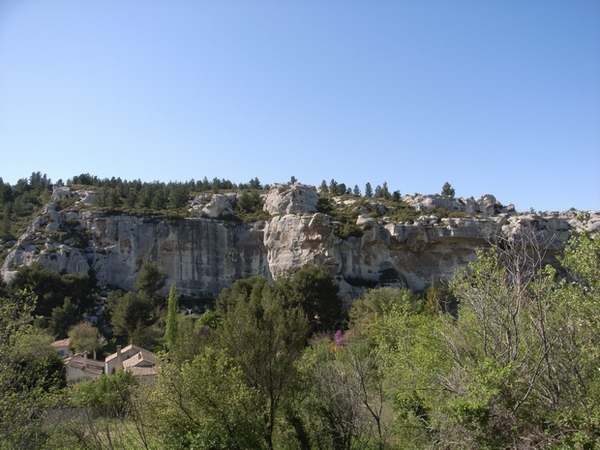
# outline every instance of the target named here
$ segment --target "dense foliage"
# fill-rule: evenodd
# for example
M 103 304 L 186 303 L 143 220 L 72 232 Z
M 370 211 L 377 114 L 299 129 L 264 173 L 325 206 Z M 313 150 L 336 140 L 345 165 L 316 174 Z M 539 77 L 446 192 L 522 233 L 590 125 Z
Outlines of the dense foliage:
M 45 266 L 40 262 L 35 262 L 30 265 L 20 267 L 16 274 L 9 283 L 8 289 L 12 296 L 22 291 L 29 291 L 35 298 L 34 314 L 53 318 L 53 325 L 61 337 L 66 337 L 67 323 L 63 322 L 65 312 L 76 321 L 78 317 L 93 306 L 94 300 L 93 290 L 96 282 L 93 274 L 84 274 L 76 273 L 60 275 Z
M 448 288 L 434 285 L 421 297 L 408 290 L 390 287 L 368 290 L 353 304 L 346 322 L 332 320 L 325 323 L 306 316 L 322 310 L 325 318 L 329 307 L 318 300 L 331 299 L 335 283 L 320 270 L 309 268 L 271 285 L 262 276 L 238 281 L 218 298 L 217 309 L 195 318 L 181 315 L 168 336 L 172 347 L 161 355 L 158 377 L 152 384 L 138 384 L 128 375 L 109 376 L 72 388 L 70 404 L 87 414 L 46 429 L 42 420 L 61 397 L 57 396 L 65 384 L 47 347 L 48 336 L 31 325 L 32 296 L 11 297 L 3 291 L 0 347 L 2 420 L 0 430 L 8 449 L 16 439 L 34 448 L 351 449 L 413 448 L 417 449 L 596 448 L 600 443 L 600 335 L 600 237 L 579 236 L 571 241 L 560 258 L 561 270 L 543 266 L 533 240 L 512 240 L 479 252 L 477 261 L 457 274 Z
M 24 229 L 28 220 L 36 213 L 43 204 L 49 201 L 52 190 L 52 184 L 50 179 L 38 172 L 31 174 L 28 180 L 25 178 L 20 180 L 13 186 L 4 182 L 0 177 L 0 241 L 13 239 L 17 237 L 20 231 Z
M 36 329 L 31 322 L 31 316 L 35 303 L 34 297 L 24 292 L 0 296 L 0 449 L 37 448 L 45 438 L 42 428 L 43 412 L 59 404 L 61 390 L 66 384 L 61 362 L 50 345 L 53 338 L 42 330 Z
M 14 240 L 25 230 L 27 223 L 51 197 L 53 186 L 67 186 L 78 189 L 86 189 L 96 193 L 92 207 L 104 211 L 108 214 L 122 212 L 138 215 L 161 214 L 174 220 L 188 216 L 189 202 L 198 195 L 209 197 L 214 194 L 229 192 L 235 192 L 239 195 L 233 205 L 234 213 L 229 219 L 244 221 L 262 220 L 269 217 L 263 210 L 264 196 L 271 186 L 263 183 L 256 177 L 245 183 L 235 183 L 229 180 L 216 178 L 209 180 L 206 176 L 201 180 L 192 180 L 185 182 L 144 182 L 140 180 L 126 180 L 116 177 L 102 179 L 94 175 L 84 174 L 77 175 L 65 181 L 60 180 L 54 184 L 45 174 L 36 171 L 28 178 L 21 179 L 13 186 L 0 179 L 0 243 Z M 372 199 L 386 204 L 386 215 L 405 220 L 415 219 L 419 215 L 413 209 L 401 201 L 400 190 L 390 192 L 387 182 L 372 188 L 370 183 L 366 183 L 364 197 L 356 184 L 353 189 L 333 179 L 329 183 L 323 182 L 319 188 L 325 209 L 330 198 L 337 196 L 350 196 L 356 199 Z M 336 208 L 332 208 L 328 211 L 334 215 L 336 220 L 341 220 L 342 225 L 338 232 L 342 237 L 360 236 L 363 230 L 351 224 L 356 218 L 356 214 L 337 213 Z M 64 230 L 56 233 L 58 238 L 85 242 L 87 236 L 79 236 L 76 227 L 66 226 Z M 66 210 L 73 208 L 75 200 L 70 197 L 59 201 L 59 208 Z M 290 182 L 298 182 L 293 176 Z
M 438 449 L 591 449 L 600 447 L 600 236 L 574 236 L 564 250 L 557 268 L 545 266 L 534 236 L 506 239 L 478 252 L 476 261 L 457 272 L 449 285 L 432 284 L 423 295 L 392 286 L 368 289 L 344 312 L 335 279 L 322 267 L 309 266 L 272 282 L 261 276 L 239 280 L 219 295 L 214 308 L 201 314 L 181 314 L 174 284 L 167 302 L 161 293 L 166 279 L 157 266 L 145 264 L 133 292 L 114 292 L 108 299 L 109 323 L 112 334 L 106 337 L 160 351 L 157 377 L 151 384 L 140 383 L 124 372 L 66 388 L 61 364 L 49 346 L 52 331 L 65 330 L 83 352 L 103 343 L 94 326 L 80 324 L 83 313 L 91 307 L 93 274 L 74 277 L 54 274 L 37 265 L 22 269 L 9 285 L 0 284 L 0 448 L 95 449 Z M 344 185 L 325 182 L 328 191 L 353 196 Z M 33 315 L 49 316 L 47 327 Z

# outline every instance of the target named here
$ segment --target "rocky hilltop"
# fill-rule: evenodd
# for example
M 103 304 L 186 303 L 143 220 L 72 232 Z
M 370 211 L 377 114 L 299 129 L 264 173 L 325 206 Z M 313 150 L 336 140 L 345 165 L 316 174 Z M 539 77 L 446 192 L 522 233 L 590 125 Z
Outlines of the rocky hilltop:
M 51 199 L 16 242 L 12 242 L 1 268 L 2 277 L 8 281 L 19 266 L 39 261 L 58 272 L 87 272 L 93 268 L 99 284 L 132 289 L 143 261 L 157 261 L 168 276 L 167 286 L 176 281 L 180 295 L 213 297 L 237 279 L 259 274 L 274 279 L 308 264 L 325 265 L 339 281 L 344 295 L 348 298 L 358 295 L 362 289 L 384 284 L 406 286 L 416 291 L 426 288 L 431 282 L 449 279 L 456 268 L 474 260 L 477 248 L 487 244 L 493 236 L 534 235 L 552 256 L 563 246 L 574 230 L 597 231 L 600 227 L 600 213 L 572 211 L 542 214 L 520 214 L 511 206 L 504 207 L 490 194 L 477 200 L 435 195 L 405 196 L 401 202 L 421 214 L 413 220 L 399 221 L 386 215 L 387 205 L 375 199 L 359 200 L 351 196 L 333 197 L 329 201 L 332 206 L 353 212 L 355 233 L 344 236 L 337 232 L 339 224 L 332 213 L 324 212 L 320 205 L 321 197 L 316 187 L 290 183 L 273 186 L 263 198 L 263 208 L 272 218 L 248 223 L 226 220 L 236 200 L 236 193 L 199 196 L 189 203 L 189 218 L 170 219 L 160 215 L 138 216 L 97 210 L 93 206 L 94 191 L 55 188 Z M 71 198 L 71 208 L 61 208 L 61 202 Z

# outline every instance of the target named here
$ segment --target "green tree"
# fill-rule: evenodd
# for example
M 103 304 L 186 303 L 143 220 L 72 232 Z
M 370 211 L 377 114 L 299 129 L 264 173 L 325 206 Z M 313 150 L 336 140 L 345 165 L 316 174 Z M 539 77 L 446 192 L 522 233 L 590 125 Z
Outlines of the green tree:
M 295 426 L 308 434 L 309 448 L 330 448 L 337 449 L 366 448 L 402 448 L 394 445 L 393 430 L 393 402 L 384 387 L 384 362 L 381 354 L 372 342 L 355 332 L 351 332 L 344 335 L 339 331 L 333 340 L 323 338 L 315 341 L 305 352 L 300 363 L 301 372 L 304 376 L 303 397 L 298 413 L 302 426 Z
M 365 197 L 369 198 L 373 197 L 373 190 L 371 185 L 370 182 L 367 182 L 365 186 Z
M 352 306 L 349 313 L 351 328 L 367 336 L 377 336 L 381 331 L 381 327 L 384 319 L 395 311 L 412 315 L 420 313 L 423 309 L 423 303 L 409 288 L 398 288 L 386 286 L 380 288 L 370 289 L 353 302 Z
M 221 318 L 225 316 L 240 302 L 248 301 L 253 291 L 257 293 L 268 286 L 268 282 L 264 277 L 256 276 L 243 279 L 237 279 L 229 289 L 223 289 L 216 300 L 216 314 Z
M 28 266 L 20 266 L 16 275 L 11 280 L 9 285 L 11 292 L 15 293 L 21 290 L 28 290 L 36 295 L 36 305 L 35 314 L 48 317 L 52 315 L 53 309 L 63 307 L 65 297 L 69 297 L 71 304 L 75 311 L 72 315 L 74 320 L 86 310 L 93 306 L 94 299 L 92 293 L 95 283 L 95 278 L 87 274 L 73 273 L 60 275 L 37 261 Z M 61 331 L 66 334 L 67 327 Z
M 6 241 L 10 240 L 14 238 L 11 228 L 11 223 L 12 203 L 7 203 L 4 205 L 2 217 L 0 224 L 0 239 Z
M 252 214 L 262 210 L 263 202 L 258 192 L 254 191 L 246 191 L 240 195 L 237 199 L 236 206 L 236 211 L 243 215 Z
M 325 194 L 329 193 L 329 188 L 327 182 L 324 180 L 323 180 L 320 186 L 320 188 L 319 190 L 321 194 Z
M 387 182 L 384 182 L 382 187 L 377 186 L 375 192 L 375 198 L 391 199 L 392 195 L 390 194 Z
M 10 184 L 4 182 L 0 176 L 0 204 L 4 204 L 5 205 L 14 200 L 13 191 L 12 186 L 11 188 Z
M 208 323 L 215 324 L 218 319 L 215 313 L 206 311 L 201 317 L 196 320 L 191 315 L 180 315 L 178 318 L 177 335 L 176 339 L 177 345 L 170 349 L 168 354 L 169 362 L 180 368 L 186 362 L 190 362 L 203 351 L 204 348 L 213 344 L 214 338 L 213 328 Z M 207 312 L 213 315 L 212 319 L 208 318 Z
M 439 318 L 423 313 L 423 301 L 407 289 L 386 287 L 368 291 L 352 308 L 350 314 L 354 331 L 372 347 L 368 358 L 376 362 L 375 383 L 376 391 L 385 409 L 385 402 L 394 399 L 394 409 L 396 420 L 393 436 L 387 436 L 390 426 L 385 414 L 381 414 L 385 440 L 394 442 L 394 448 L 436 448 L 436 428 L 431 418 L 432 410 L 439 401 L 438 392 L 444 390 L 436 382 L 439 377 L 445 377 L 448 357 L 436 333 L 436 325 Z
M 442 188 L 441 194 L 445 196 L 454 197 L 455 195 L 455 189 L 451 186 L 449 182 L 445 182 Z
M 139 196 L 138 192 L 135 188 L 131 187 L 127 192 L 125 199 L 125 205 L 129 208 L 133 209 L 134 208 L 138 205 L 138 200 Z
M 599 443 L 600 431 L 597 426 L 600 387 L 597 373 L 600 357 L 597 347 L 599 316 L 597 309 L 598 293 L 591 287 L 595 282 L 583 273 L 594 274 L 599 266 L 599 244 L 589 240 L 575 240 L 560 260 L 569 273 L 579 273 L 572 281 L 557 281 L 556 269 L 542 266 L 541 250 L 535 236 L 520 235 L 517 239 L 508 239 L 489 249 L 478 251 L 478 261 L 458 271 L 450 286 L 460 305 L 457 318 L 446 314 L 438 315 L 401 316 L 395 311 L 389 316 L 390 324 L 380 332 L 389 364 L 386 370 L 395 385 L 399 417 L 403 417 L 402 431 L 408 440 L 429 435 L 429 442 L 445 448 L 524 448 L 534 441 L 539 448 L 592 448 Z M 579 271 L 572 266 L 573 260 L 582 266 Z M 419 326 L 417 319 L 428 326 Z
M 335 179 L 331 179 L 330 183 L 329 184 L 329 192 L 334 195 L 336 195 L 338 191 L 338 183 Z
M 52 309 L 50 324 L 50 328 L 54 336 L 61 338 L 65 338 L 70 328 L 80 321 L 77 309 L 69 297 L 65 297 L 64 302 L 62 307 L 58 306 Z
M 140 190 L 137 196 L 137 202 L 136 204 L 138 208 L 150 208 L 152 202 L 152 198 L 153 194 L 152 190 L 148 184 L 144 184 L 144 185 Z
M 151 325 L 146 325 L 140 321 L 138 321 L 130 336 L 130 343 L 139 347 L 145 348 L 155 352 L 161 350 L 160 340 L 164 335 L 164 331 L 155 323 Z
M 171 183 L 169 187 L 168 206 L 172 208 L 178 208 L 185 207 L 187 204 L 189 196 L 189 192 L 185 184 L 179 183 Z
M 264 278 L 255 278 L 249 296 L 238 295 L 236 302 L 230 302 L 221 324 L 216 331 L 218 342 L 237 367 L 241 369 L 243 379 L 248 386 L 256 390 L 260 396 L 262 425 L 260 429 L 266 448 L 272 449 L 277 420 L 281 415 L 281 406 L 292 391 L 297 379 L 296 362 L 300 356 L 306 342 L 308 331 L 308 322 L 301 308 L 290 306 L 285 307 L 283 301 L 269 287 Z
M 424 311 L 434 316 L 444 313 L 449 313 L 453 316 L 456 316 L 457 310 L 457 305 L 456 300 L 451 293 L 447 284 L 433 282 L 426 290 L 424 294 Z
M 121 370 L 111 375 L 102 374 L 99 379 L 92 381 L 79 383 L 74 386 L 72 397 L 73 406 L 85 408 L 95 417 L 125 418 L 131 409 L 131 401 L 133 393 L 138 383 L 131 373 L 126 371 Z
M 86 322 L 82 322 L 73 326 L 69 331 L 68 335 L 70 340 L 71 346 L 75 352 L 80 354 L 87 353 L 91 355 L 93 352 L 101 347 L 101 337 L 97 328 L 91 324 Z
M 263 188 L 257 176 L 249 181 L 248 185 L 250 189 L 260 190 Z
M 203 326 L 207 326 L 213 330 L 217 328 L 220 323 L 221 319 L 219 315 L 215 311 L 211 310 L 207 310 L 197 318 L 197 327 Z
M 598 345 L 600 338 L 600 316 L 598 308 L 600 301 L 600 235 L 593 236 L 579 235 L 571 238 L 559 259 L 563 268 L 568 274 L 568 278 L 560 280 L 557 287 L 542 293 L 552 299 L 551 319 L 553 324 L 548 333 L 554 345 L 549 353 L 548 363 L 545 367 L 542 388 L 554 393 L 554 404 L 558 406 L 552 415 L 552 431 L 555 436 L 559 436 L 557 448 L 593 448 L 600 445 L 600 393 L 600 379 L 597 374 L 600 363 L 600 349 Z M 555 281 L 556 274 L 553 270 L 549 270 L 546 276 Z
M 52 313 L 53 308 L 62 305 L 64 300 L 62 283 L 61 278 L 57 273 L 46 267 L 40 262 L 35 262 L 28 266 L 23 266 L 18 269 L 17 273 L 11 280 L 9 284 L 9 290 L 13 295 L 17 295 L 21 291 L 27 291 L 32 292 L 36 299 L 34 314 L 49 317 Z
M 171 284 L 168 300 L 168 310 L 166 322 L 166 328 L 164 338 L 168 348 L 171 349 L 175 346 L 178 334 L 179 300 L 177 294 L 176 283 Z
M 571 279 L 576 282 L 578 286 L 585 287 L 584 292 L 592 297 L 600 293 L 600 254 L 598 253 L 600 248 L 600 235 L 598 233 L 593 237 L 582 235 L 575 235 L 567 244 L 560 259 L 561 264 L 567 271 Z
M 158 296 L 158 293 L 165 285 L 167 278 L 157 262 L 144 262 L 139 271 L 137 280 L 134 286 L 137 291 L 141 294 L 152 300 L 157 306 L 162 306 L 165 300 Z
M 163 184 L 159 184 L 154 190 L 151 200 L 150 205 L 152 209 L 156 211 L 160 211 L 166 208 L 168 204 L 169 200 L 168 195 L 168 189 Z
M 0 449 L 31 448 L 39 448 L 45 437 L 41 425 L 47 411 L 58 406 L 60 399 L 60 389 L 66 385 L 62 362 L 50 345 L 52 338 L 43 331 L 35 328 L 31 325 L 31 315 L 34 309 L 35 297 L 23 293 L 0 298 Z
M 310 321 L 312 331 L 331 331 L 341 328 L 343 320 L 342 302 L 339 296 L 339 286 L 328 270 L 322 266 L 306 265 L 287 278 L 282 278 L 277 281 L 277 288 L 289 305 L 301 307 Z
M 62 292 L 71 299 L 77 310 L 79 316 L 94 306 L 94 299 L 93 292 L 96 282 L 95 276 L 92 270 L 89 274 L 77 273 L 69 273 L 61 275 L 60 279 L 62 284 Z
M 110 314 L 110 320 L 113 333 L 117 336 L 131 338 L 137 329 L 138 334 L 142 329 L 147 328 L 154 324 L 157 320 L 154 303 L 145 296 L 129 292 L 121 295 L 115 293 L 108 296 L 108 307 Z
M 102 190 L 105 191 L 105 206 L 116 209 L 122 207 L 123 201 L 116 188 L 103 187 Z
M 267 447 L 262 435 L 262 408 L 259 392 L 247 384 L 242 370 L 225 351 L 207 346 L 193 360 L 185 362 L 181 367 L 162 361 L 159 372 L 150 392 L 146 397 L 150 414 L 146 417 L 158 431 L 159 440 L 165 449 L 173 449 L 190 448 L 211 450 L 220 449 L 224 450 L 262 449 Z

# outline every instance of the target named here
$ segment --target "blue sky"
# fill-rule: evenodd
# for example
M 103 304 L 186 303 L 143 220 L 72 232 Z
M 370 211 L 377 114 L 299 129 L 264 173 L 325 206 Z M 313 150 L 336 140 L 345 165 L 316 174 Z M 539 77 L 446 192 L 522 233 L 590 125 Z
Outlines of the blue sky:
M 383 184 L 404 194 L 438 192 L 447 180 L 464 197 L 494 194 L 500 202 L 525 210 L 600 209 L 600 2 L 582 0 L 430 1 L 352 0 L 242 1 L 126 0 L 50 1 L 0 1 L 0 177 L 12 184 L 38 170 L 55 181 L 83 173 L 111 178 L 174 181 L 219 177 L 243 183 L 257 176 L 263 183 L 286 182 L 294 175 L 301 182 L 318 185 L 322 180 L 344 182 L 348 187 Z

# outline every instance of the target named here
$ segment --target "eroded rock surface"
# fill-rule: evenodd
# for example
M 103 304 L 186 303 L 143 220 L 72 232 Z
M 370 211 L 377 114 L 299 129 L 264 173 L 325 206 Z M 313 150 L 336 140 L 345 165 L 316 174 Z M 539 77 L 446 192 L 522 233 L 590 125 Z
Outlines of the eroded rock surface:
M 259 274 L 270 276 L 263 241 L 262 223 L 235 226 L 230 223 L 203 218 L 191 218 L 172 223 L 161 217 L 138 217 L 123 215 L 105 217 L 98 212 L 90 211 L 62 214 L 47 206 L 44 213 L 33 221 L 28 230 L 16 243 L 2 265 L 2 275 L 8 281 L 19 265 L 40 261 L 57 272 L 77 272 L 86 273 L 93 268 L 100 285 L 117 286 L 124 289 L 132 289 L 143 261 L 157 261 L 169 278 L 167 286 L 172 282 L 177 282 L 179 292 L 184 295 L 213 296 L 237 279 Z M 57 241 L 49 232 L 58 229 L 69 237 Z
M 317 205 L 319 198 L 315 187 L 298 183 L 288 184 L 275 184 L 270 191 L 265 200 L 264 209 L 272 215 L 281 214 L 306 213 L 313 213 L 317 212 Z
M 227 194 L 195 199 L 191 205 L 192 217 L 173 222 L 161 216 L 106 215 L 88 208 L 80 211 L 60 211 L 57 202 L 70 197 L 83 204 L 88 202 L 93 193 L 65 188 L 55 189 L 52 201 L 45 206 L 17 242 L 13 242 L 0 270 L 4 279 L 8 281 L 20 265 L 40 261 L 57 272 L 87 272 L 93 268 L 99 284 L 131 289 L 144 261 L 157 261 L 168 276 L 167 286 L 176 281 L 180 293 L 189 296 L 214 296 L 237 279 L 259 274 L 274 279 L 308 264 L 325 265 L 338 280 L 347 299 L 357 296 L 364 288 L 383 284 L 409 287 L 414 290 L 424 290 L 432 281 L 449 280 L 456 268 L 474 260 L 477 248 L 488 243 L 493 236 L 514 237 L 534 235 L 551 255 L 561 249 L 575 228 L 597 233 L 600 229 L 600 213 L 571 211 L 543 215 L 517 214 L 511 206 L 505 208 L 491 195 L 469 200 L 438 196 L 407 196 L 403 199 L 424 214 L 410 223 L 396 223 L 359 214 L 356 224 L 364 229 L 363 236 L 343 239 L 336 234 L 336 224 L 329 215 L 316 211 L 319 198 L 315 187 L 296 184 L 276 185 L 266 197 L 264 209 L 274 216 L 269 221 L 246 224 L 218 219 L 230 213 L 236 194 Z M 440 208 L 469 213 L 469 218 L 440 218 L 430 212 Z M 373 201 L 363 213 L 375 210 L 385 213 L 385 208 Z

